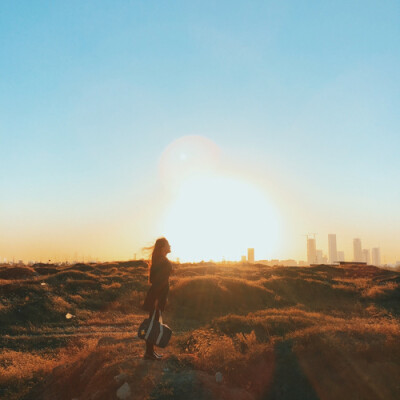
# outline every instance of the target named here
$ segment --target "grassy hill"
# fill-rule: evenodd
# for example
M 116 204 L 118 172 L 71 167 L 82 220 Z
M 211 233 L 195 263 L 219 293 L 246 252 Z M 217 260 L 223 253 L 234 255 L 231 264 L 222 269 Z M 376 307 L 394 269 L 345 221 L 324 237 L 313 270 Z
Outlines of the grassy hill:
M 261 265 L 182 264 L 174 266 L 169 302 L 163 319 L 175 332 L 161 362 L 143 361 L 144 343 L 136 338 L 137 327 L 146 315 L 140 307 L 147 290 L 147 266 L 143 261 L 93 264 L 13 266 L 0 265 L 0 399 L 117 399 L 117 390 L 127 382 L 133 399 L 398 399 L 400 393 L 400 273 L 369 266 L 268 267 Z M 222 383 L 216 383 L 215 373 L 222 373 Z

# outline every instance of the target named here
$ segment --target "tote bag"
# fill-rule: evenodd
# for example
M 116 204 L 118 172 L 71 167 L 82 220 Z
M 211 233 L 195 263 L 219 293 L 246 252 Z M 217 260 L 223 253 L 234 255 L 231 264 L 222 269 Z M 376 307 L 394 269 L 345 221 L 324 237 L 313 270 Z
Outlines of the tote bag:
M 172 335 L 172 331 L 167 325 L 163 324 L 162 316 L 160 311 L 159 321 L 155 320 L 156 311 L 154 311 L 151 319 L 149 318 L 145 319 L 140 325 L 138 331 L 138 337 L 151 343 L 159 347 L 163 348 L 167 346 Z

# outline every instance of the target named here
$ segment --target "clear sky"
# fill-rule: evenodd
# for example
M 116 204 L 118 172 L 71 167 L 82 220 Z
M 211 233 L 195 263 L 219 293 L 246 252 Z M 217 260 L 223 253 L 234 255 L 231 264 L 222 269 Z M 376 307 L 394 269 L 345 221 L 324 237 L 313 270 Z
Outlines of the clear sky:
M 344 250 L 347 260 L 352 258 L 352 238 L 361 237 L 364 248 L 380 247 L 386 262 L 400 260 L 400 1 L 115 1 L 0 1 L 0 257 L 42 260 L 87 257 L 106 259 L 130 259 L 159 235 L 168 236 L 174 256 L 183 259 L 238 258 L 250 247 L 256 247 L 256 258 L 306 258 L 305 233 L 317 232 L 317 247 L 327 251 L 327 233 L 337 233 L 339 250 Z

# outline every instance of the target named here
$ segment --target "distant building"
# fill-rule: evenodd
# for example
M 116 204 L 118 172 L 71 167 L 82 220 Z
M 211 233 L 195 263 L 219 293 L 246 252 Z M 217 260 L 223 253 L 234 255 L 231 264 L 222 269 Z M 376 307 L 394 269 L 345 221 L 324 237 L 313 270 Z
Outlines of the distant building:
M 307 261 L 309 265 L 316 263 L 317 261 L 316 241 L 315 238 L 307 238 Z
M 345 261 L 344 251 L 338 251 L 337 254 L 337 260 L 338 262 L 342 262 Z
M 309 264 L 305 261 L 301 260 L 298 262 L 298 266 L 305 266 Z
M 247 260 L 246 261 L 246 256 L 244 255 L 242 256 L 241 257 L 241 262 L 246 262 Z
M 381 259 L 380 248 L 373 248 L 372 251 L 372 265 L 379 266 L 381 265 Z
M 254 257 L 254 248 L 248 248 L 248 254 L 247 258 L 249 263 L 254 263 L 255 258 Z
M 336 238 L 336 234 L 328 234 L 328 249 L 329 263 L 331 263 L 331 264 L 338 261 L 337 247 Z
M 363 262 L 362 248 L 361 243 L 361 239 L 357 238 L 356 238 L 354 239 L 353 240 L 353 255 L 354 253 L 353 261 L 358 262 Z
M 322 264 L 323 262 L 323 254 L 322 250 L 316 250 L 316 263 L 318 264 Z
M 297 266 L 297 261 L 293 259 L 286 259 L 288 260 L 283 260 L 282 263 L 283 266 Z
M 367 264 L 371 264 L 370 250 L 368 249 L 363 249 L 362 252 L 363 260 L 361 260 L 367 263 Z

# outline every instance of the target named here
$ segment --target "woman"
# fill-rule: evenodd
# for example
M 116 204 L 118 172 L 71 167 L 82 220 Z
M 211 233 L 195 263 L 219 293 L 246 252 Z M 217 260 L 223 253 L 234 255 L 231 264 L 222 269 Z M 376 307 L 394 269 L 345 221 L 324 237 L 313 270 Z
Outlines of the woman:
M 164 311 L 167 301 L 167 297 L 169 290 L 169 277 L 172 270 L 172 266 L 170 262 L 167 258 L 167 254 L 171 252 L 171 248 L 166 238 L 162 238 L 157 239 L 153 248 L 149 273 L 149 280 L 151 286 L 147 293 L 146 298 L 143 305 L 143 309 L 149 312 L 149 318 L 152 318 L 154 311 L 156 312 L 155 318 L 158 322 L 160 316 L 160 312 Z M 144 357 L 145 359 L 154 360 L 160 360 L 163 356 L 154 352 L 154 345 L 146 340 L 146 351 Z

